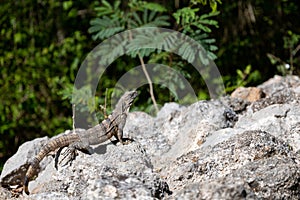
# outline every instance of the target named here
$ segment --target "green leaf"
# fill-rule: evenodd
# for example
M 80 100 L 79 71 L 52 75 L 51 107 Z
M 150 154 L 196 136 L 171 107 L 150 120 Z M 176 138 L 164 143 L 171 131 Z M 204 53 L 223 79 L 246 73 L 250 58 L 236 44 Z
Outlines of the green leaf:
M 204 64 L 202 65 L 206 65 L 205 66 L 209 64 L 209 60 L 204 56 L 202 51 L 199 51 L 199 55 L 200 61 Z
M 158 12 L 152 11 L 150 13 L 146 10 L 144 10 L 142 14 L 142 20 L 140 17 L 138 12 L 132 12 L 131 15 L 133 17 L 129 18 L 128 23 L 130 28 L 147 27 L 158 27 L 169 26 L 170 24 L 168 21 L 169 17 L 165 15 L 158 16 L 157 13 Z
M 112 8 L 111 4 L 107 1 L 105 0 L 103 0 L 101 1 L 104 6 L 109 9 L 113 9 Z
M 22 40 L 22 33 L 17 32 L 19 33 L 14 34 L 14 43 L 20 43 Z
M 88 30 L 89 33 L 94 33 L 93 35 L 93 39 L 95 40 L 100 39 L 102 40 L 111 36 L 123 30 L 124 30 L 124 28 L 120 23 L 119 21 L 115 20 L 113 20 L 105 16 L 102 18 L 98 18 L 91 20 L 90 24 L 92 25 Z
M 108 2 L 104 0 L 102 2 L 102 6 L 97 7 L 96 6 L 94 10 L 95 10 L 98 17 L 106 16 L 111 15 L 111 17 L 120 17 L 122 16 L 122 12 L 119 7 L 121 3 L 121 1 L 117 0 L 115 1 L 113 6 Z
M 244 76 L 243 72 L 239 69 L 237 69 L 236 72 L 239 77 L 239 78 L 243 78 Z
M 150 2 L 146 2 L 143 6 L 144 8 L 149 10 L 159 12 L 164 12 L 168 10 L 163 6 L 159 4 Z
M 193 23 L 193 25 L 194 25 L 201 30 L 204 30 L 202 31 L 210 33 L 211 31 L 211 29 L 210 28 L 199 23 Z
M 244 71 L 246 75 L 247 73 L 247 75 L 250 74 L 252 66 L 251 65 L 247 65 Z
M 195 20 L 196 16 L 196 12 L 200 10 L 197 8 L 193 9 L 189 7 L 185 7 L 185 8 L 180 9 L 176 11 L 173 15 L 173 17 L 176 19 L 176 23 L 179 24 L 187 24 Z
M 217 2 L 215 1 L 210 1 L 210 7 L 212 8 L 212 12 L 216 12 L 217 10 Z
M 114 2 L 114 10 L 117 10 L 119 7 L 121 3 L 121 1 L 117 0 Z
M 63 9 L 66 10 L 70 9 L 72 7 L 73 3 L 73 1 L 64 1 L 63 4 Z
M 134 19 L 132 20 L 136 20 L 135 21 L 138 26 L 140 26 L 144 23 L 142 21 L 137 13 L 138 12 L 133 12 L 132 15 Z M 145 24 L 147 22 L 146 20 Z

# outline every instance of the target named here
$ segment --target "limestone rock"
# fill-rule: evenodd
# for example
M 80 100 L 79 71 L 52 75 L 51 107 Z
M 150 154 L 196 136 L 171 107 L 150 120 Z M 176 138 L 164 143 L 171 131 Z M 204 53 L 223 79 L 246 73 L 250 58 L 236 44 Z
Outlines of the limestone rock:
M 41 171 L 36 179 L 30 182 L 31 196 L 20 195 L 20 199 L 180 199 L 300 199 L 300 77 L 292 76 L 282 77 L 276 76 L 268 81 L 256 87 L 266 95 L 259 98 L 244 99 L 227 96 L 217 100 L 200 101 L 188 106 L 182 106 L 175 103 L 168 103 L 163 106 L 155 118 L 143 112 L 133 112 L 129 114 L 124 131 L 124 138 L 130 138 L 134 141 L 127 145 L 115 145 L 110 141 L 94 146 L 95 154 L 89 155 L 79 152 L 75 160 L 70 165 L 60 166 L 56 171 L 52 155 L 48 156 L 42 161 Z M 43 137 L 21 145 L 19 151 L 6 163 L 1 175 L 1 185 L 7 188 L 21 183 L 28 163 L 48 139 Z M 0 191 L 0 199 L 9 199 L 13 196 L 2 187 Z

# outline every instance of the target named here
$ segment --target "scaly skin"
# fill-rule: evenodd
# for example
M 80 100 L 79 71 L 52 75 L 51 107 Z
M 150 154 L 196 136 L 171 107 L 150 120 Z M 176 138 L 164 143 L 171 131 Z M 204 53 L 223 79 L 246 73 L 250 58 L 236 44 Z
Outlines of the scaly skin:
M 90 145 L 95 145 L 100 144 L 108 140 L 113 136 L 117 138 L 124 145 L 123 138 L 123 129 L 125 125 L 126 121 L 127 115 L 132 104 L 137 95 L 137 91 L 129 91 L 124 94 L 120 99 L 117 104 L 115 109 L 112 114 L 108 116 L 108 118 L 104 120 L 99 124 L 83 132 L 77 133 L 75 134 L 63 135 L 48 142 L 34 158 L 31 162 L 25 176 L 24 181 L 23 189 L 27 195 L 29 193 L 28 186 L 29 182 L 35 174 L 36 170 L 39 166 L 39 164 L 48 153 L 57 149 L 62 148 L 68 146 L 68 150 L 72 153 L 77 149 L 86 151 L 92 153 L 93 151 Z

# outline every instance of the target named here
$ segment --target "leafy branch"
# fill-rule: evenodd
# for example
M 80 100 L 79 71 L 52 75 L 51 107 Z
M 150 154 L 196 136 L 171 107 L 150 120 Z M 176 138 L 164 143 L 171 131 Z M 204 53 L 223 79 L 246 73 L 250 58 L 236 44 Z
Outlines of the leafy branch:
M 150 3 L 143 1 L 137 1 L 133 0 L 128 3 L 128 5 L 132 11 L 125 14 L 120 10 L 120 1 L 116 1 L 114 5 L 112 5 L 105 0 L 102 1 L 103 6 L 96 9 L 99 13 L 98 14 L 99 17 L 91 21 L 91 26 L 88 31 L 93 34 L 93 39 L 95 40 L 99 39 L 102 40 L 107 38 L 113 35 L 126 29 L 129 29 L 141 27 L 155 27 L 168 26 L 170 25 L 168 21 L 169 17 L 166 15 L 160 15 L 158 14 L 167 10 L 164 7 L 158 4 L 154 3 Z M 142 66 L 143 71 L 147 79 L 149 85 L 150 95 L 154 105 L 157 112 L 158 109 L 153 90 L 152 82 L 148 73 L 145 66 L 144 62 L 143 57 L 150 54 L 153 50 L 146 49 L 142 49 L 136 48 L 137 50 L 132 52 L 130 56 L 134 57 L 138 56 L 140 62 Z M 112 56 L 107 56 L 105 57 L 112 58 L 118 57 L 115 55 L 122 55 L 124 51 L 123 47 L 126 40 L 124 40 L 119 43 L 111 48 L 106 48 L 98 51 L 105 51 L 109 49 Z M 130 36 L 130 40 L 132 44 L 132 36 Z M 103 55 L 107 55 L 107 52 L 103 52 Z M 110 46 L 112 44 L 106 44 Z
M 222 1 L 209 0 L 213 12 L 201 14 L 198 4 L 206 5 L 207 1 L 191 1 L 190 5 L 181 9 L 176 10 L 172 16 L 175 20 L 179 31 L 189 36 L 194 39 L 182 38 L 182 35 L 172 32 L 162 32 L 158 30 L 153 32 L 151 31 L 139 30 L 143 32 L 135 32 L 129 31 L 129 37 L 125 38 L 116 34 L 125 30 L 129 30 L 139 28 L 150 27 L 170 27 L 170 18 L 166 8 L 159 4 L 138 0 L 130 0 L 127 5 L 129 9 L 123 10 L 120 8 L 121 2 L 116 0 L 112 6 L 107 0 L 102 0 L 102 5 L 95 9 L 98 17 L 90 21 L 91 26 L 88 31 L 92 34 L 94 40 L 103 40 L 112 36 L 109 43 L 101 43 L 106 47 L 98 50 L 100 55 L 106 55 L 100 60 L 101 64 L 111 63 L 113 59 L 122 55 L 125 53 L 133 58 L 138 58 L 149 85 L 149 92 L 156 111 L 158 110 L 153 90 L 152 81 L 146 69 L 144 58 L 147 58 L 154 54 L 159 55 L 163 50 L 176 53 L 182 56 L 182 58 L 190 63 L 201 62 L 205 65 L 211 60 L 216 59 L 216 55 L 212 53 L 218 49 L 213 38 L 209 38 L 209 33 L 212 32 L 212 27 L 218 28 L 218 22 L 212 19 L 220 13 L 216 11 L 216 5 Z M 179 66 L 184 67 L 185 64 L 174 58 L 174 55 L 170 52 L 168 61 L 173 62 L 172 66 Z

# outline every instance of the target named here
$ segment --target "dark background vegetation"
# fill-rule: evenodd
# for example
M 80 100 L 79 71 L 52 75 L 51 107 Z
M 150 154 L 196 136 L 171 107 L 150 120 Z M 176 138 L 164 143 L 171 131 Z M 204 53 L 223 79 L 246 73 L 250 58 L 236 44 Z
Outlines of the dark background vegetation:
M 199 29 L 210 39 L 206 46 L 216 57 L 215 62 L 223 77 L 227 93 L 240 86 L 249 86 L 258 84 L 277 74 L 285 75 L 290 74 L 299 74 L 299 60 L 300 8 L 300 2 L 296 0 L 252 1 L 248 0 L 228 1 L 200 0 L 147 1 L 133 0 L 128 2 L 123 1 L 115 12 L 122 12 L 121 18 L 113 13 L 106 13 L 105 2 L 85 0 L 77 1 L 34 1 L 29 0 L 11 1 L 1 1 L 0 10 L 0 154 L 0 170 L 6 159 L 15 153 L 19 145 L 28 140 L 45 135 L 52 136 L 72 127 L 72 108 L 69 97 L 72 86 L 81 63 L 89 52 L 107 36 L 95 37 L 97 31 L 101 31 L 101 27 L 95 31 L 91 30 L 93 20 L 105 16 L 111 19 L 119 20 L 124 30 L 131 27 L 124 19 L 136 19 L 131 13 L 143 14 L 148 7 L 150 11 L 156 11 L 158 16 L 169 17 L 156 25 L 179 31 L 192 35 Z M 132 67 L 140 64 L 138 57 L 123 56 L 112 64 L 102 78 L 97 93 L 99 104 L 103 104 L 106 90 L 112 88 L 119 77 Z M 206 92 L 201 92 L 205 85 L 198 75 L 189 64 L 173 55 L 165 55 L 176 61 L 173 67 L 179 67 L 198 93 L 199 100 L 207 98 Z M 205 24 L 203 29 L 199 28 L 202 22 L 197 21 L 198 17 L 184 17 L 199 24 L 189 27 L 182 22 L 177 22 L 173 14 L 184 8 L 200 9 L 194 12 L 199 17 L 219 10 L 219 14 L 210 18 L 212 21 Z M 136 109 L 149 111 L 149 107 L 152 103 L 148 93 L 148 85 L 140 89 L 141 94 L 136 104 Z M 159 103 L 177 100 L 167 93 L 167 89 L 155 85 L 155 94 Z M 154 52 L 154 56 L 144 55 L 145 63 L 161 54 Z M 110 5 L 114 5 L 117 1 L 110 1 Z M 180 20 L 185 20 L 182 14 Z M 291 68 L 284 68 L 288 64 Z

